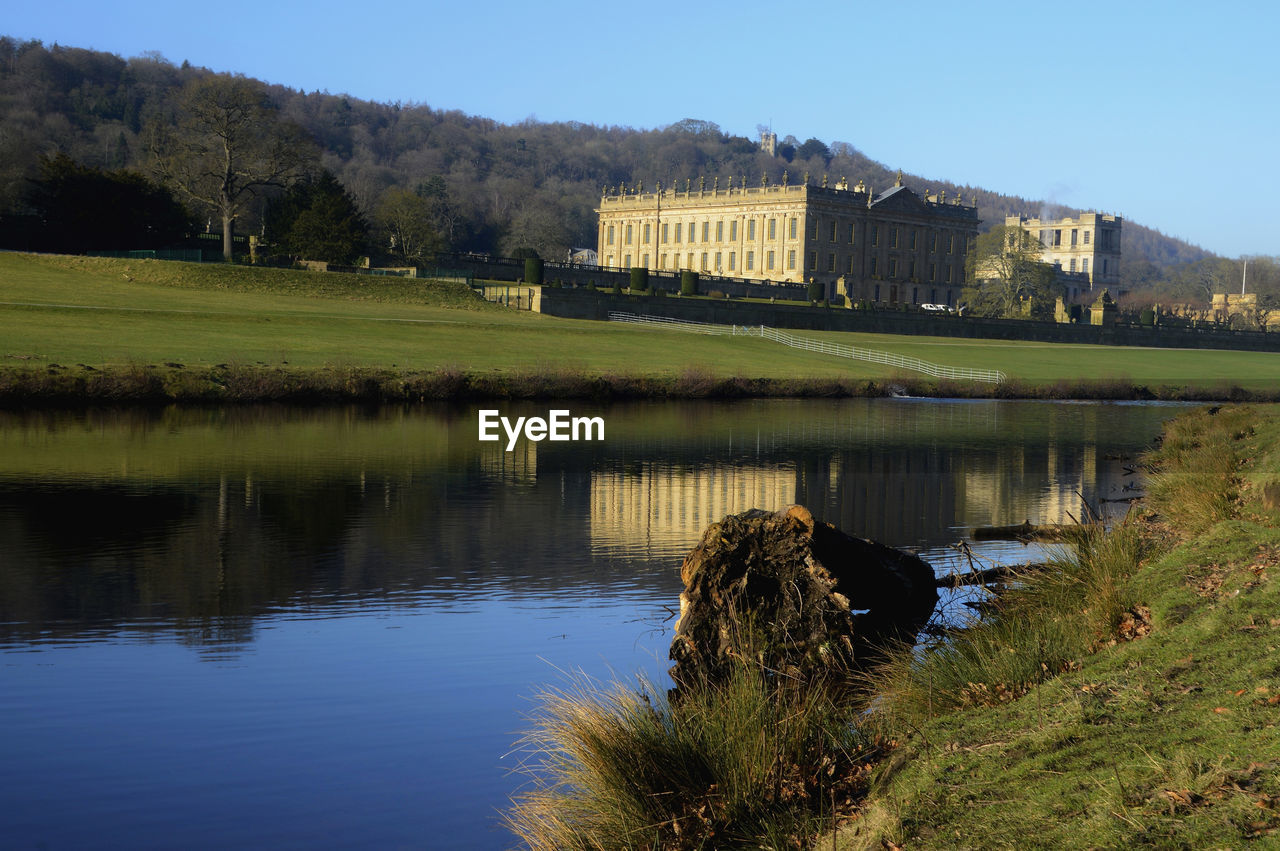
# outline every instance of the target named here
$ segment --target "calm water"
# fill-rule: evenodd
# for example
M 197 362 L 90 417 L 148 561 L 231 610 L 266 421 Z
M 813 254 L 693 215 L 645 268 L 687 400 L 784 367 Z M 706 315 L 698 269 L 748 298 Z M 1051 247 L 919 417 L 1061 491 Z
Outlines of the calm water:
M 475 408 L 290 411 L 267 409 L 0 415 L 0 847 L 379 847 L 502 848 L 513 844 L 496 817 L 520 783 L 511 751 L 537 690 L 580 670 L 597 677 L 664 676 L 680 560 L 707 524 L 730 512 L 800 502 L 851 533 L 918 550 L 941 571 L 959 568 L 950 548 L 973 525 L 1068 521 L 1089 504 L 1128 495 L 1127 457 L 1146 446 L 1175 408 L 1149 405 L 912 400 L 579 405 L 573 413 L 606 418 L 604 443 L 521 443 L 513 453 L 477 441 Z M 983 554 L 1003 561 L 1036 557 L 1017 544 L 990 544 Z M 507 405 L 504 415 L 545 414 L 544 407 Z

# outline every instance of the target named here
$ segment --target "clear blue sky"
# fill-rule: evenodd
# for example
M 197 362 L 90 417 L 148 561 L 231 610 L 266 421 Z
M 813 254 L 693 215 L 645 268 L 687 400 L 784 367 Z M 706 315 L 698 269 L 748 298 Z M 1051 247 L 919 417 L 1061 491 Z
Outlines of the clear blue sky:
M 770 124 L 779 135 L 847 142 L 891 168 L 997 191 L 1114 213 L 1228 256 L 1280 253 L 1274 206 L 1280 197 L 1280 5 L 1262 2 L 972 3 L 936 2 L 650 2 L 361 2 L 175 4 L 144 0 L 115 4 L 84 0 L 9 3 L 0 25 L 3 34 L 135 56 L 153 50 L 173 61 L 240 73 L 303 90 L 325 90 L 383 102 L 419 103 L 514 123 L 529 118 L 653 129 L 690 117 L 716 122 L 727 132 L 755 137 L 757 124 Z

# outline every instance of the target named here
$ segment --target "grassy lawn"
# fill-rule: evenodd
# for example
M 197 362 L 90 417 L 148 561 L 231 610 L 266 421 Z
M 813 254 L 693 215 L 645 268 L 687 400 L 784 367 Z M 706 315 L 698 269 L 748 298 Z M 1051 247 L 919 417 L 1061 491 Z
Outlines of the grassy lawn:
M 712 337 L 515 312 L 479 301 L 462 285 L 414 280 L 154 261 L 29 255 L 0 253 L 0 362 L 8 367 L 87 364 L 98 368 L 174 363 L 192 367 L 232 364 L 308 369 L 324 367 L 372 367 L 427 371 L 449 369 L 472 373 L 576 372 L 586 375 L 680 376 L 691 371 L 724 377 L 847 379 L 891 377 L 889 368 L 797 351 L 760 339 Z M 823 338 L 953 366 L 1003 370 L 1012 379 L 1035 384 L 1084 379 L 1109 379 L 1154 386 L 1187 384 L 1270 389 L 1280 384 L 1280 353 L 1168 350 L 801 331 L 800 336 Z

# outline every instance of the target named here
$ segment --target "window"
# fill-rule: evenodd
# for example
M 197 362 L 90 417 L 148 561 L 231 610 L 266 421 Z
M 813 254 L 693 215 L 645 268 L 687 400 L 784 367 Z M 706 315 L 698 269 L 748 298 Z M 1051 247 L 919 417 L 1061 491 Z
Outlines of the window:
M 718 273 L 722 269 L 722 253 L 718 251 L 715 254 L 715 268 Z
M 827 271 L 830 273 L 834 273 L 836 266 L 836 254 L 833 252 L 828 254 L 828 260 Z
M 1108 260 L 1104 258 L 1103 260 L 1102 275 L 1105 276 L 1108 274 L 1108 270 L 1109 266 Z
M 675 242 L 678 243 L 682 242 L 682 230 L 683 224 L 678 222 L 675 226 Z
M 717 242 L 723 242 L 723 221 L 721 220 L 716 222 L 716 238 L 715 236 Z
M 848 241 L 851 245 L 855 243 L 856 225 L 851 223 L 849 226 L 849 236 Z
M 768 222 L 768 238 L 771 240 L 776 239 L 776 219 L 771 218 Z
M 937 289 L 930 289 L 930 297 L 929 302 L 935 304 L 937 303 Z
M 1089 272 L 1089 258 L 1082 258 L 1082 272 L 1086 274 Z
M 899 229 L 893 226 L 890 230 L 890 234 L 889 247 L 894 249 L 898 248 L 899 240 Z
M 632 225 L 628 224 L 625 228 L 625 243 L 629 245 L 632 243 Z
M 937 277 L 936 272 L 936 263 L 929 263 L 929 279 L 931 282 L 936 281 Z
M 747 251 L 745 257 L 745 268 L 748 272 L 754 269 L 754 251 Z
M 919 304 L 918 294 L 918 290 L 915 286 L 912 289 L 912 304 Z
M 643 238 L 643 242 L 646 244 L 650 242 L 651 236 L 651 225 L 647 223 L 644 225 Z
M 730 221 L 730 242 L 736 242 L 737 240 L 738 224 L 737 220 Z
M 790 224 L 789 237 L 792 239 L 797 239 L 797 234 L 798 220 L 794 217 L 790 219 Z
M 1061 229 L 1055 229 L 1053 232 L 1053 240 L 1052 245 L 1055 247 L 1060 247 L 1062 243 L 1062 233 Z
M 701 257 L 701 270 L 705 272 L 708 268 L 708 252 L 702 252 Z
M 869 266 L 870 275 L 874 277 L 878 274 L 878 258 L 872 257 L 870 260 L 870 268 Z
M 809 232 L 808 237 L 813 240 L 817 240 L 818 224 L 816 217 L 809 221 Z
M 668 243 L 669 239 L 669 226 L 667 223 L 663 223 L 661 229 L 661 242 L 664 244 Z
M 909 266 L 908 277 L 914 280 L 916 277 L 916 261 L 912 258 L 909 262 Z
M 1091 232 L 1086 229 L 1083 234 L 1083 245 L 1090 245 Z
M 945 270 L 945 282 L 949 284 L 952 282 L 952 266 L 949 264 L 947 264 Z
M 609 254 L 606 258 L 606 267 L 612 267 L 614 263 L 613 255 Z
M 694 269 L 694 255 L 691 251 L 687 255 L 686 264 L 685 268 L 690 269 L 690 270 Z
M 816 251 L 811 251 L 809 255 L 809 261 L 808 265 L 809 271 L 816 271 L 817 267 L 817 256 Z
M 955 238 L 953 234 L 949 234 L 947 238 L 947 253 L 950 254 L 954 252 Z
M 771 250 L 766 253 L 766 269 L 770 271 L 774 270 L 775 262 L 775 252 Z
M 896 258 L 890 258 L 888 265 L 890 279 L 893 279 L 897 277 L 898 266 Z
M 613 225 L 609 225 L 607 229 L 607 245 L 614 245 L 615 235 L 615 229 Z
M 629 253 L 624 256 L 624 262 L 623 264 L 624 268 L 630 268 L 632 265 L 632 257 Z
M 931 230 L 929 234 L 929 245 L 928 250 L 931 252 L 936 252 L 937 248 L 937 232 Z
M 879 236 L 879 229 L 878 225 L 872 225 L 871 232 L 870 242 L 872 246 L 878 246 L 879 242 L 878 238 Z
M 688 240 L 691 245 L 697 242 L 696 226 L 696 222 L 690 222 L 688 229 Z
M 667 262 L 667 254 L 663 253 L 659 255 L 659 269 L 665 269 Z
M 1072 274 L 1076 272 L 1076 259 L 1071 257 L 1069 264 L 1069 270 Z
M 880 292 L 881 288 L 878 284 L 873 287 L 873 301 L 880 301 Z
M 709 240 L 709 221 L 704 221 L 702 224 L 702 242 L 707 243 Z
M 789 250 L 788 255 L 787 268 L 790 270 L 796 270 L 796 250 Z
M 1073 247 L 1077 245 L 1078 237 L 1078 229 L 1071 229 L 1071 239 L 1070 243 Z
M 847 274 L 851 276 L 855 273 L 855 262 L 856 264 L 855 256 L 851 254 L 848 259 L 848 263 Z
M 728 260 L 728 269 L 732 271 L 736 270 L 736 252 L 730 250 Z
M 837 235 L 838 223 L 833 221 L 831 224 L 830 233 L 830 242 L 836 242 L 838 238 Z
M 910 232 L 909 239 L 909 250 L 916 250 L 917 246 L 917 238 L 918 234 L 917 230 L 913 228 Z
M 650 255 L 646 253 L 642 257 L 641 265 L 647 269 L 650 265 Z
M 746 240 L 755 240 L 755 220 L 753 219 L 747 221 L 747 227 Z

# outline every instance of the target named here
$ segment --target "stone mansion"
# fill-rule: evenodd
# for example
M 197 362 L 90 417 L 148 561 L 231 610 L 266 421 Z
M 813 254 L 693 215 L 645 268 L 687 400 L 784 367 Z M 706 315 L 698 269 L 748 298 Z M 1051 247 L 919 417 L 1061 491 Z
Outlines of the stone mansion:
M 603 193 L 599 209 L 598 256 L 601 266 L 623 269 L 637 267 L 666 271 L 693 270 L 705 275 L 773 282 L 820 283 L 828 297 L 889 303 L 956 305 L 965 279 L 965 259 L 979 224 L 976 206 L 942 194 L 921 196 L 904 186 L 900 172 L 896 184 L 877 195 L 861 182 L 851 188 L 843 179 L 833 186 L 803 183 L 753 186 L 703 178 L 676 188 L 645 191 L 642 186 Z

